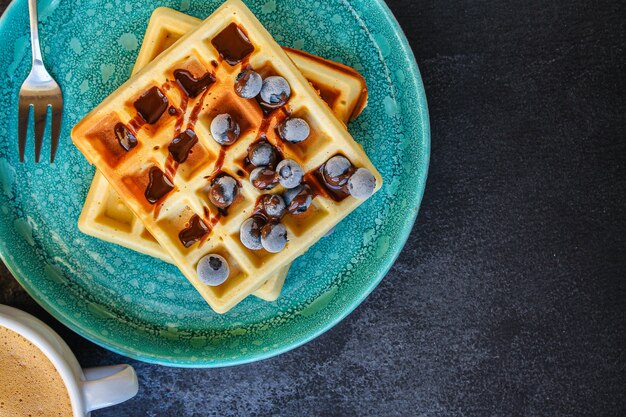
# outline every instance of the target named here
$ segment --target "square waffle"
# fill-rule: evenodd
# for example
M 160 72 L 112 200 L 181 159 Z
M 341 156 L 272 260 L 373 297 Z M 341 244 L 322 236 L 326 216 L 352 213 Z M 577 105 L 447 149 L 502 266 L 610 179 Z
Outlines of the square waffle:
M 95 165 L 212 308 L 220 314 L 227 311 L 303 253 L 364 201 L 350 196 L 340 196 L 321 184 L 316 173 L 333 155 L 342 154 L 356 167 L 364 168 L 373 175 L 374 192 L 382 186 L 382 178 L 360 147 L 277 43 L 240 0 L 229 0 L 194 30 L 184 36 L 120 87 L 80 121 L 72 130 L 72 140 L 90 162 Z M 315 191 L 313 202 L 305 214 L 286 215 L 283 222 L 290 240 L 279 253 L 247 249 L 239 239 L 240 225 L 254 213 L 257 200 L 265 193 L 252 186 L 241 167 L 249 148 L 264 132 L 271 144 L 281 150 L 285 158 L 297 161 L 307 174 L 306 181 Z M 279 75 L 288 83 L 291 93 L 286 104 L 271 112 L 254 99 L 243 99 L 232 92 L 236 76 L 249 65 L 263 77 Z M 207 194 L 210 182 L 222 173 L 239 179 L 239 196 L 224 214 L 208 201 Z M 312 129 L 308 139 L 298 144 L 285 143 L 276 135 L 275 126 L 289 114 L 305 119 Z M 241 128 L 241 134 L 235 143 L 227 147 L 219 145 L 208 126 L 222 113 L 232 114 Z M 196 269 L 215 254 L 221 256 L 228 264 L 228 278 L 218 286 L 207 285 L 200 278 Z M 187 130 L 198 138 L 191 154 L 179 164 L 172 160 L 174 139 L 180 139 Z M 206 88 L 201 91 L 179 88 L 171 81 L 182 71 L 203 82 Z M 198 228 L 205 231 L 198 239 L 188 240 L 189 235 L 197 236 Z
M 102 174 L 97 171 L 90 187 L 78 224 L 80 230 L 87 234 L 163 260 L 167 262 L 173 262 L 169 256 L 136 217 L 106 180 Z M 360 114 L 367 101 L 367 89 L 363 77 L 356 71 L 351 68 L 296 50 L 284 48 L 289 56 L 307 79 L 314 87 L 340 120 L 346 123 Z M 185 34 L 200 24 L 201 20 L 161 6 L 153 11 L 137 58 L 132 73 L 136 73 Z M 252 294 L 270 302 L 278 298 L 289 269 L 287 265 Z

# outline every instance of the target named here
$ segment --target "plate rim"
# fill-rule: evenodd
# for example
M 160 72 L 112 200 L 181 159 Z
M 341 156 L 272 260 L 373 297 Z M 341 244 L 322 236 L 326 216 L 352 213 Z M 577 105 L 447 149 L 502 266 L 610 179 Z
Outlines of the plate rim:
M 0 249 L 0 258 L 13 276 L 35 302 L 61 323 L 82 337 L 103 348 L 126 357 L 144 362 L 172 367 L 187 368 L 214 368 L 234 366 L 258 361 L 274 357 L 299 347 L 327 332 L 354 311 L 377 286 L 387 274 L 404 248 L 415 223 L 424 195 L 430 162 L 431 140 L 429 114 L 425 90 L 419 69 L 412 49 L 404 32 L 396 18 L 384 0 L 374 0 L 395 34 L 408 64 L 411 80 L 416 85 L 418 100 L 416 104 L 420 109 L 422 133 L 420 138 L 422 143 L 422 169 L 419 176 L 423 185 L 416 196 L 414 208 L 401 226 L 398 242 L 402 242 L 384 260 L 380 276 L 373 280 L 346 308 L 320 325 L 314 326 L 311 331 L 302 336 L 277 347 L 235 358 L 221 359 L 213 359 L 209 362 L 182 360 L 173 361 L 160 355 L 147 352 L 139 352 L 125 348 L 123 345 L 82 325 L 79 320 L 75 320 L 37 294 L 35 289 L 31 287 L 18 271 L 17 265 Z M 4 26 L 9 16 L 20 0 L 12 0 L 0 17 L 0 29 Z

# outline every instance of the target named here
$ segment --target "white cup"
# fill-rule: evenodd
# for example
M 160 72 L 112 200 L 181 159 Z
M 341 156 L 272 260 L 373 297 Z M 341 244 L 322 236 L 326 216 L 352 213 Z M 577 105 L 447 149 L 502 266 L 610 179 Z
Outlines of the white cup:
M 138 383 L 135 371 L 130 365 L 116 365 L 82 370 L 75 356 L 60 336 L 44 323 L 31 315 L 11 307 L 0 305 L 0 325 L 18 333 L 27 339 L 41 350 L 53 364 L 63 380 L 68 391 L 73 411 L 73 417 L 89 417 L 91 411 L 120 403 L 134 397 L 138 391 Z

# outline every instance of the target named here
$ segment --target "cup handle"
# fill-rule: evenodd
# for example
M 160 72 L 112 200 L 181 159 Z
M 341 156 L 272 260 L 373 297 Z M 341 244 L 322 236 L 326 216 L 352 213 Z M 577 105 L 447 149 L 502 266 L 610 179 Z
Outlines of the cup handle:
M 85 380 L 82 387 L 83 397 L 85 401 L 87 412 L 118 404 L 127 400 L 135 396 L 138 391 L 138 382 L 135 370 L 129 365 L 115 365 L 109 366 L 84 369 Z

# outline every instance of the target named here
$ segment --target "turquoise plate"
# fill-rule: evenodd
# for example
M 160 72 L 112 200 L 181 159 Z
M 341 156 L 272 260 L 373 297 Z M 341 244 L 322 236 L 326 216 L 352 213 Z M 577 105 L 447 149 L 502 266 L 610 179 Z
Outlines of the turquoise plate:
M 34 164 L 32 137 L 27 147 L 26 164 L 18 163 L 17 138 L 17 104 L 19 87 L 30 69 L 27 0 L 15 0 L 0 19 L 0 84 L 5 112 L 0 124 L 0 255 L 16 278 L 43 307 L 76 332 L 108 349 L 140 360 L 174 366 L 211 367 L 239 364 L 270 357 L 294 348 L 323 333 L 352 311 L 379 283 L 403 247 L 414 223 L 425 185 L 430 147 L 428 115 L 424 90 L 412 52 L 397 22 L 381 0 L 326 1 L 268 0 L 246 2 L 280 44 L 311 52 L 356 68 L 365 76 L 370 90 L 369 103 L 362 115 L 348 127 L 385 178 L 383 188 L 338 226 L 334 234 L 320 241 L 293 264 L 279 301 L 269 303 L 250 297 L 225 315 L 215 314 L 173 266 L 81 234 L 76 223 L 94 171 L 70 141 L 69 130 L 79 119 L 128 78 L 152 10 L 158 6 L 168 6 L 197 17 L 206 17 L 222 2 L 189 0 L 144 2 L 128 0 L 40 0 L 40 33 L 46 65 L 63 90 L 65 105 L 60 145 L 55 164 Z M 50 154 L 46 144 L 41 155 Z

